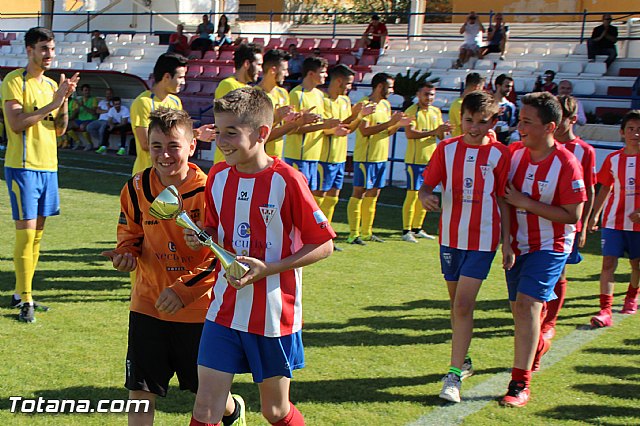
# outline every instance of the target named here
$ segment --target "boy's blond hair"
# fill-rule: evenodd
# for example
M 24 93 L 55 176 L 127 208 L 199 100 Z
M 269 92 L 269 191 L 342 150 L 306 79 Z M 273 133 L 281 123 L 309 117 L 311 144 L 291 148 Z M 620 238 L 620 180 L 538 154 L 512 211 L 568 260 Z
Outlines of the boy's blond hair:
M 273 103 L 264 90 L 257 88 L 244 87 L 232 91 L 223 97 L 213 101 L 213 106 L 214 114 L 223 113 L 230 113 L 234 115 L 239 119 L 240 123 L 249 125 L 253 130 L 257 130 L 260 126 L 271 126 L 273 122 Z
M 179 110 L 163 107 L 159 107 L 150 113 L 150 122 L 148 128 L 148 134 L 150 135 L 153 130 L 158 130 L 166 135 L 170 134 L 174 129 L 179 128 L 183 129 L 185 136 L 190 143 L 193 138 L 193 121 L 187 112 L 183 110 Z

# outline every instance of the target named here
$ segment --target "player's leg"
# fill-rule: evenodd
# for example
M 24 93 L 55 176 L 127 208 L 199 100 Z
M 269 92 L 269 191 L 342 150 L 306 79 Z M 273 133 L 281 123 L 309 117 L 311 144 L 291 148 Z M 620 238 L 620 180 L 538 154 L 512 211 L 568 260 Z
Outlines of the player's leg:
M 230 391 L 234 376 L 233 374 L 215 370 L 198 364 L 198 374 L 199 384 L 193 410 L 192 419 L 205 424 L 209 423 L 216 424 L 220 423 L 225 413 L 230 411 L 229 400 Z
M 602 268 L 600 276 L 600 312 L 591 319 L 591 325 L 594 327 L 601 327 L 610 326 L 612 323 L 612 312 L 613 296 L 615 284 L 615 273 L 618 263 L 618 257 L 612 256 L 603 256 L 602 261 Z
M 148 405 L 149 409 L 145 411 L 141 410 L 139 412 L 131 411 L 128 412 L 128 426 L 152 426 L 154 422 L 155 406 L 156 395 L 150 392 L 139 390 L 137 391 L 129 391 L 129 400 L 143 400 L 148 401 Z
M 321 208 L 325 214 L 329 222 L 332 223 L 334 214 L 335 212 L 335 208 L 339 201 L 339 196 L 340 190 L 336 188 L 333 188 L 325 193 L 324 199 Z
M 289 400 L 290 379 L 282 376 L 278 376 L 269 378 L 258 384 L 260 392 L 261 408 L 262 414 L 269 423 L 273 425 L 284 426 L 301 426 L 305 424 L 304 419 L 301 414 L 297 409 Z
M 354 169 L 353 190 L 347 206 L 347 214 L 350 234 L 347 240 L 348 244 L 354 244 L 365 245 L 365 244 L 360 237 L 360 230 L 362 215 L 362 205 L 368 179 L 367 178 L 367 163 L 357 162 L 354 165 Z
M 418 198 L 418 192 L 415 186 L 412 164 L 405 164 L 406 174 L 406 193 L 402 208 L 402 218 L 403 222 L 402 239 L 407 242 L 414 243 L 418 242 L 412 232 L 411 227 L 414 219 L 415 211 L 415 202 Z
M 475 308 L 476 298 L 483 281 L 484 280 L 461 275 L 456 287 L 456 293 L 453 301 L 452 316 L 452 327 L 453 331 L 451 361 L 451 366 L 455 368 L 461 369 L 468 353 L 473 331 L 473 312 Z
M 629 260 L 631 268 L 630 280 L 626 295 L 625 296 L 623 308 L 620 313 L 627 314 L 635 314 L 637 311 L 637 301 L 640 284 L 640 257 L 636 257 Z
M 328 163 L 318 162 L 317 165 L 317 190 L 311 191 L 317 204 L 321 209 L 323 204 L 327 189 L 329 189 L 325 187 L 330 184 L 330 178 L 331 180 L 330 172 L 328 169 Z M 326 212 L 323 211 L 326 217 Z
M 386 185 L 386 162 L 380 162 L 376 163 L 370 163 L 369 169 L 370 180 L 369 178 L 370 187 L 369 184 L 364 195 L 362 207 L 362 224 L 361 233 L 363 239 L 375 242 L 385 242 L 382 239 L 374 235 L 372 231 L 376 210 L 377 202 L 381 189 Z

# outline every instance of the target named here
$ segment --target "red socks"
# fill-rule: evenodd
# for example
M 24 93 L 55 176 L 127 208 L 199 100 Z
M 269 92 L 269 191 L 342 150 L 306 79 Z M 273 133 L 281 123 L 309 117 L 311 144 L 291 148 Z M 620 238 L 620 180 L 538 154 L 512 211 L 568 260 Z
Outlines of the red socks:
M 305 426 L 304 418 L 294 405 L 290 401 L 290 410 L 288 414 L 282 419 L 275 423 L 272 423 L 272 425 L 277 426 Z
M 552 328 L 555 327 L 558 314 L 564 303 L 566 292 L 567 284 L 567 280 L 559 280 L 555 286 L 554 291 L 557 296 L 557 299 L 547 302 L 547 312 L 542 324 L 541 328 L 543 332 L 547 331 Z
M 513 369 L 512 367 L 512 380 L 517 381 L 522 381 L 525 383 L 525 387 L 529 387 L 530 382 L 532 374 L 531 370 L 525 370 L 519 369 L 514 367 Z
M 633 300 L 637 298 L 640 287 L 636 288 L 635 288 L 630 284 L 629 284 L 626 296 L 627 299 Z
M 214 424 L 212 423 L 207 423 L 201 422 L 193 418 L 193 415 L 192 415 L 189 426 L 221 426 L 221 423 Z
M 614 296 L 612 295 L 604 294 L 600 294 L 600 307 L 602 311 L 606 311 L 607 313 L 611 315 L 612 311 L 612 305 Z

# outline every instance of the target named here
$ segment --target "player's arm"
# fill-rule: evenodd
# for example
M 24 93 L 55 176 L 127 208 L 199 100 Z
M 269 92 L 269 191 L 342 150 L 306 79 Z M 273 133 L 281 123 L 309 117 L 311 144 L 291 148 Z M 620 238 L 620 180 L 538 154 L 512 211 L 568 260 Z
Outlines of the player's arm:
M 435 212 L 440 210 L 440 206 L 438 196 L 433 193 L 433 187 L 424 183 L 421 187 L 418 192 L 418 197 L 421 202 L 423 206 L 426 210 L 431 212 Z
M 595 198 L 591 214 L 587 223 L 588 232 L 593 232 L 597 231 L 598 227 L 597 225 L 600 219 L 600 216 L 606 200 L 612 190 L 612 186 L 601 185 Z
M 406 137 L 410 139 L 418 139 L 435 136 L 440 139 L 444 138 L 445 133 L 451 130 L 451 125 L 449 122 L 443 123 L 434 129 L 429 131 L 422 131 L 416 130 L 415 126 L 415 122 L 412 122 L 411 126 L 407 127 L 405 130 Z
M 394 113 L 394 115 L 399 114 L 400 118 L 397 122 L 393 124 L 388 128 L 388 132 L 389 136 L 393 135 L 394 134 L 402 127 L 406 127 L 410 126 L 412 121 L 411 117 L 407 117 L 403 112 L 399 112 Z
M 159 311 L 172 315 L 176 313 L 181 309 L 197 300 L 207 293 L 212 288 L 214 281 L 214 272 L 216 262 L 214 256 L 208 256 L 204 261 L 188 274 L 182 276 L 171 285 L 163 290 L 158 297 L 155 306 Z
M 148 131 L 148 127 L 135 127 L 134 132 L 135 132 L 136 138 L 140 145 L 141 149 L 145 151 L 149 151 Z
M 587 200 L 584 204 L 581 220 L 582 224 L 582 228 L 580 232 L 579 239 L 578 243 L 580 248 L 584 247 L 586 240 L 586 235 L 589 230 L 587 225 L 593 209 L 594 204 L 595 192 L 594 185 L 590 185 L 586 187 Z
M 516 189 L 510 181 L 505 189 L 505 201 L 516 208 L 524 209 L 531 213 L 553 222 L 569 224 L 573 224 L 577 223 L 581 216 L 583 211 L 584 201 L 572 204 L 558 205 L 551 205 L 532 199 Z
M 278 274 L 285 271 L 306 266 L 321 260 L 332 254 L 333 250 L 333 240 L 331 239 L 321 244 L 304 244 L 300 250 L 293 254 L 279 261 L 266 263 L 262 260 L 250 257 L 240 256 L 236 257 L 238 261 L 247 264 L 250 268 L 249 272 L 241 279 L 235 279 L 231 276 L 227 276 L 228 281 L 235 289 L 240 289 L 257 281 L 265 277 Z
M 370 125 L 367 120 L 362 120 L 359 126 L 359 129 L 363 136 L 368 137 L 377 134 L 386 130 L 391 134 L 391 128 L 396 125 L 404 118 L 404 114 L 400 112 L 395 112 L 391 117 L 389 121 L 380 124 Z M 396 131 L 401 126 L 397 126 L 394 131 Z
M 515 255 L 510 243 L 510 223 L 511 225 L 510 207 L 503 197 L 499 196 L 498 195 L 497 200 L 498 207 L 500 211 L 501 233 L 501 247 L 503 258 L 503 268 L 506 270 L 510 270 L 515 262 Z

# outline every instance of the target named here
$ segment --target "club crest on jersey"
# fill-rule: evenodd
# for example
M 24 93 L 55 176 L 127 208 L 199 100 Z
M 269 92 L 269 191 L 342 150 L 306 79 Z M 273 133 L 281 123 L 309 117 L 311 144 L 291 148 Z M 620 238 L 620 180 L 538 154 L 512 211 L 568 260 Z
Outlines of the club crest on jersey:
M 549 183 L 548 181 L 537 181 L 539 193 L 543 193 L 546 189 L 548 187 Z
M 268 227 L 275 214 L 277 210 L 276 206 L 272 204 L 266 204 L 259 207 L 260 212 L 266 227 Z
M 489 173 L 491 170 L 491 166 L 489 165 L 481 165 L 480 167 L 481 173 L 483 178 L 485 178 L 488 172 Z

